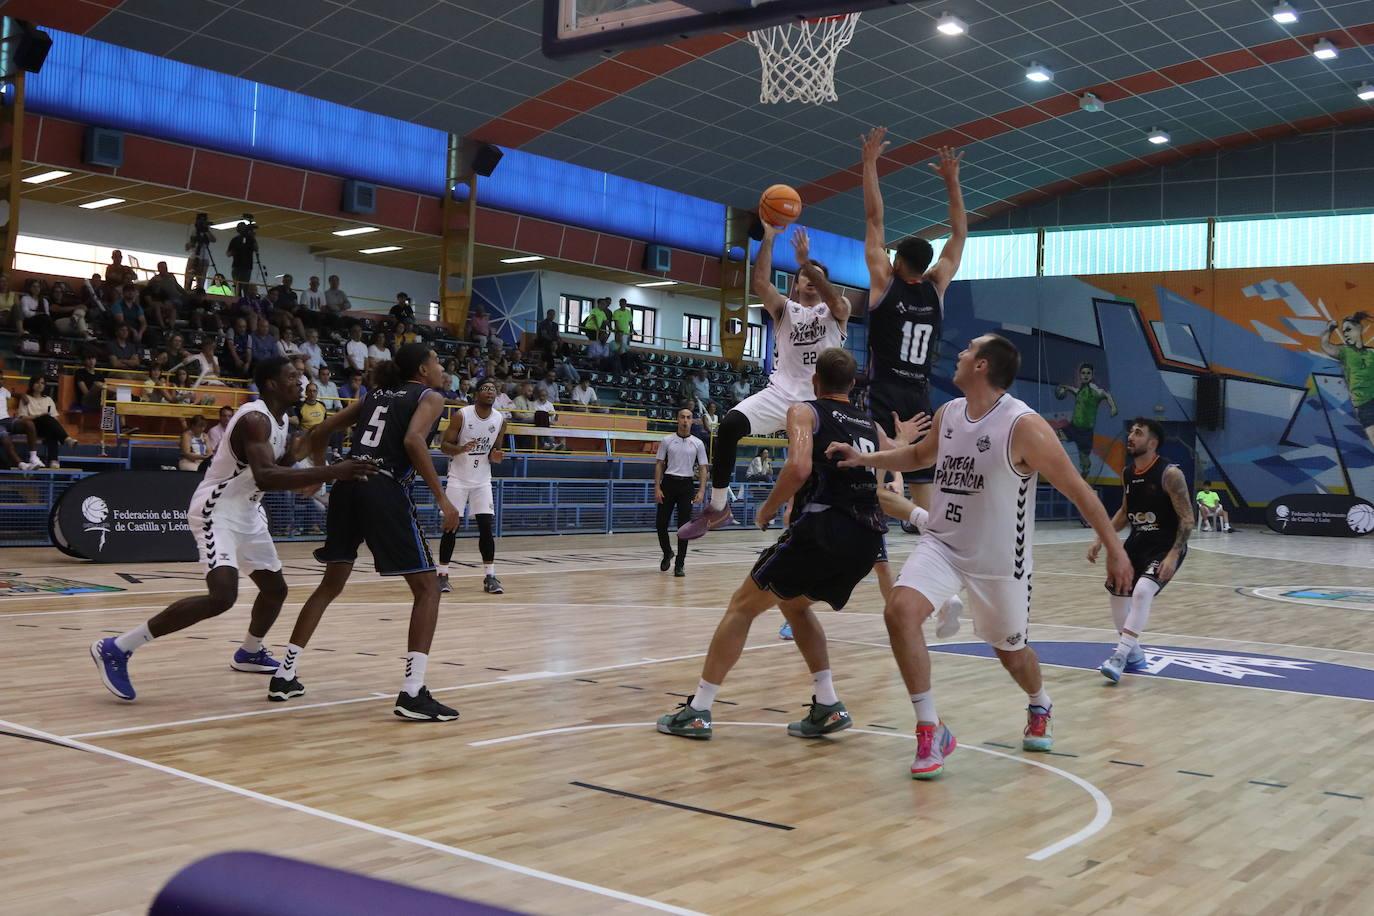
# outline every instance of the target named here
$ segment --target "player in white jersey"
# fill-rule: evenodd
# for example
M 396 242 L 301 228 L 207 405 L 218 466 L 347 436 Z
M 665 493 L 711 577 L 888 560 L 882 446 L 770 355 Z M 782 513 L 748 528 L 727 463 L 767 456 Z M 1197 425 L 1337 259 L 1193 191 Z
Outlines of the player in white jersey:
M 780 229 L 764 224 L 764 235 L 752 273 L 751 287 L 774 323 L 775 355 L 768 386 L 739 403 L 724 416 L 714 437 L 710 505 L 703 514 L 679 529 L 678 538 L 689 541 L 734 522 L 728 502 L 728 489 L 734 474 L 739 440 L 749 435 L 767 436 L 785 428 L 789 408 L 814 398 L 812 382 L 819 354 L 830 347 L 843 347 L 851 305 L 830 283 L 826 266 L 810 258 L 809 238 L 804 228 L 797 226 L 791 235 L 798 266 L 791 291 L 792 299 L 782 295 L 773 284 L 772 248 Z
M 1067 496 L 1094 528 L 1108 551 L 1108 582 L 1123 593 L 1132 585 L 1132 566 L 1096 493 L 1082 480 L 1047 421 L 1007 392 L 1019 371 L 1020 356 L 1013 343 L 998 335 L 987 334 L 973 340 L 958 356 L 954 381 L 964 396 L 948 402 L 937 411 L 932 433 L 913 446 L 863 455 L 847 444 L 832 445 L 829 453 L 842 458 L 841 467 L 859 465 L 905 472 L 935 465 L 933 499 L 923 537 L 906 562 L 885 608 L 885 620 L 895 657 L 917 715 L 917 754 L 910 771 L 914 779 L 930 779 L 942 772 L 945 758 L 957 746 L 952 734 L 937 715 L 931 689 L 930 658 L 922 630 L 923 621 L 962 587 L 977 635 L 991 646 L 1007 671 L 1028 695 L 1028 722 L 1022 739 L 1025 751 L 1048 751 L 1052 746 L 1051 701 L 1044 687 L 1037 656 L 1028 644 L 1036 483 L 1039 474 Z
M 234 414 L 188 509 L 188 522 L 199 547 L 208 593 L 179 600 L 136 628 L 117 637 L 98 640 L 89 649 L 106 687 L 120 699 L 133 700 L 136 695 L 128 674 L 128 660 L 137 647 L 228 611 L 237 602 L 240 571 L 248 574 L 258 589 L 246 638 L 229 663 L 234 670 L 271 674 L 279 665 L 262 643 L 285 602 L 287 587 L 260 499 L 264 490 L 289 490 L 333 480 L 366 477 L 376 470 L 370 465 L 349 460 L 331 466 L 297 469 L 289 467 L 301 456 L 288 454 L 288 412 L 300 399 L 299 370 L 284 358 L 272 358 L 255 365 L 254 379 L 261 399 L 244 404 Z
M 474 403 L 453 413 L 441 443 L 442 452 L 450 456 L 446 488 L 447 495 L 461 516 L 465 514 L 475 516 L 479 530 L 479 549 L 484 565 L 484 592 L 491 594 L 503 594 L 503 587 L 495 574 L 494 501 L 491 479 L 491 463 L 501 463 L 503 453 L 500 447 L 505 431 L 505 415 L 493 406 L 498 393 L 498 383 L 493 379 L 486 379 L 478 387 Z M 440 548 L 440 592 L 450 592 L 449 570 L 457 538 L 456 530 L 443 532 Z

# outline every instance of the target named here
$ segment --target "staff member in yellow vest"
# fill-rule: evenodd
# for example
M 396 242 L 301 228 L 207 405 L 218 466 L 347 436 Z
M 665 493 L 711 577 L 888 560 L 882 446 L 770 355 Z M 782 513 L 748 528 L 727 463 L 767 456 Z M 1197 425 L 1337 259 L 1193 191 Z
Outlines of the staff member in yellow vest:
M 678 538 L 676 558 L 670 546 L 667 526 L 670 518 L 676 508 L 678 530 L 691 519 L 692 504 L 704 502 L 709 461 L 703 441 L 692 434 L 693 412 L 685 407 L 677 412 L 677 431 L 664 437 L 658 448 L 655 472 L 656 529 L 663 554 L 660 570 L 665 572 L 675 558 L 674 577 L 683 577 L 687 542 Z M 697 480 L 694 497 L 693 480 L 694 476 Z

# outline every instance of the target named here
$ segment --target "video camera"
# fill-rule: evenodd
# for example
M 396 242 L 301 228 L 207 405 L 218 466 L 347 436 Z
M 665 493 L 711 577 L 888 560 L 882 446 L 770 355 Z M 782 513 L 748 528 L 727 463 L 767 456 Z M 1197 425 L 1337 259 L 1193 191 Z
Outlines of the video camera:
M 214 236 L 211 230 L 208 213 L 196 213 L 191 239 L 187 246 L 187 250 L 198 250 L 207 246 L 214 241 Z

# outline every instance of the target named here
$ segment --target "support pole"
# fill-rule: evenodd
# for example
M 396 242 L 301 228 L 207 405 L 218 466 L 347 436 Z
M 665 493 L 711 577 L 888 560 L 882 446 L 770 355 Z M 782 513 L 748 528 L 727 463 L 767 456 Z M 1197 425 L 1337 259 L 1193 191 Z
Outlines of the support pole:
M 8 217 L 0 233 L 0 269 L 12 273 L 14 267 L 21 199 L 21 181 L 23 166 L 24 86 L 24 72 L 20 71 L 4 81 L 11 99 L 0 114 L 0 191 L 8 205 Z M 5 22 L 7 32 L 13 20 L 6 18 Z
M 461 338 L 465 333 L 471 298 L 477 212 L 477 176 L 472 173 L 463 174 L 460 137 L 450 133 L 449 140 L 445 187 L 441 208 L 440 314 L 442 320 Z M 466 188 L 466 200 L 456 199 L 460 188 Z
M 720 321 L 720 337 L 722 356 L 738 369 L 742 367 L 748 329 L 748 290 L 749 246 L 748 227 L 752 214 L 727 207 L 724 248 L 721 254 Z M 732 247 L 743 247 L 744 257 L 738 261 L 730 260 L 729 253 Z

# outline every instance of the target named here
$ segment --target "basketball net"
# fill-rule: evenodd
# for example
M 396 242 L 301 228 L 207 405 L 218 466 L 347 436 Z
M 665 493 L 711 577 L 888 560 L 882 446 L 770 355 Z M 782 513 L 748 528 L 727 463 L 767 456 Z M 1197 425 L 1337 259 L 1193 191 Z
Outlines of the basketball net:
M 838 101 L 834 83 L 836 62 L 839 53 L 853 38 L 860 13 L 856 12 L 847 14 L 774 26 L 749 33 L 748 40 L 758 49 L 762 73 L 760 100 L 763 104 L 794 101 L 812 104 Z

